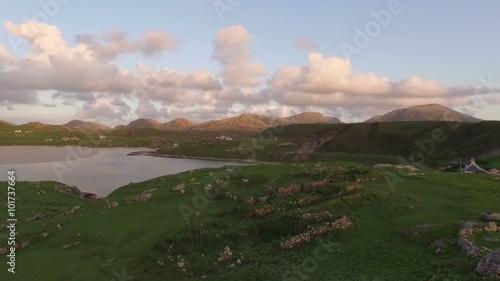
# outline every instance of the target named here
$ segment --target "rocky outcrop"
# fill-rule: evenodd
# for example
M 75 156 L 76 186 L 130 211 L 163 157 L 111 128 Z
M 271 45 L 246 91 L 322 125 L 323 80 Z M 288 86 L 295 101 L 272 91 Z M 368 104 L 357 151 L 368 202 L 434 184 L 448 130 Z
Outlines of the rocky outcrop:
M 303 233 L 293 236 L 289 239 L 285 241 L 281 242 L 280 241 L 279 247 L 282 249 L 289 249 L 294 248 L 301 245 L 308 243 L 311 239 L 311 234 L 307 232 L 305 233 Z
M 482 258 L 478 263 L 476 267 L 476 271 L 483 276 L 491 278 L 500 279 L 500 249 L 497 249 L 488 255 Z
M 332 222 L 327 222 L 320 226 L 312 227 L 308 227 L 308 230 L 306 232 L 293 236 L 289 239 L 279 243 L 279 249 L 291 249 L 309 242 L 313 237 L 321 234 L 343 229 L 352 228 L 353 224 L 350 219 L 345 216 Z
M 301 214 L 301 219 L 307 221 L 322 221 L 331 219 L 333 216 L 330 212 L 326 211 L 318 213 L 306 213 L 302 215 Z
M 462 248 L 462 250 L 467 256 L 471 257 L 475 257 L 479 256 L 484 253 L 491 251 L 489 248 L 483 247 L 476 245 L 474 235 L 480 232 L 486 231 L 487 232 L 493 232 L 497 230 L 496 224 L 491 222 L 487 224 L 474 222 L 462 222 L 459 231 L 458 245 Z
M 125 199 L 125 203 L 129 204 L 132 203 L 138 203 L 148 201 L 152 199 L 153 195 L 153 193 L 143 193 L 138 195 L 130 197 L 129 197 Z

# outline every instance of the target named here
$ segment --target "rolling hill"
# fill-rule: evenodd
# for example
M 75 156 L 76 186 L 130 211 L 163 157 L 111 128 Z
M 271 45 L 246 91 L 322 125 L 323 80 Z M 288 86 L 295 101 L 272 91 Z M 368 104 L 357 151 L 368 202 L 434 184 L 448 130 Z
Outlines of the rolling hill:
M 309 112 L 301 113 L 293 116 L 282 118 L 253 114 L 244 114 L 239 116 L 218 120 L 209 121 L 198 125 L 193 128 L 193 130 L 202 130 L 221 131 L 228 130 L 251 131 L 260 131 L 270 127 L 292 124 L 302 124 L 325 123 L 340 123 L 339 118 L 325 116 L 321 113 Z
M 74 120 L 62 125 L 62 126 L 75 129 L 88 130 L 110 130 L 111 128 L 102 124 L 97 123 L 93 122 L 89 122 L 78 120 Z
M 299 114 L 288 117 L 282 118 L 282 119 L 294 124 L 302 124 L 323 123 L 341 123 L 341 122 L 338 118 L 334 117 L 326 116 L 320 113 L 314 112 L 304 112 Z
M 0 125 L 15 126 L 15 124 L 11 123 L 6 121 L 0 120 Z
M 178 118 L 166 123 L 164 123 L 162 127 L 163 129 L 168 130 L 177 130 L 179 131 L 188 130 L 192 128 L 198 124 L 190 120 L 183 118 Z
M 193 281 L 198 280 L 226 281 L 241 280 L 336 280 L 341 281 L 396 280 L 400 281 L 431 280 L 460 280 L 475 281 L 498 280 L 484 277 L 476 273 L 476 265 L 489 251 L 500 248 L 500 232 L 484 232 L 483 227 L 488 221 L 481 221 L 481 212 L 500 212 L 497 199 L 500 195 L 497 178 L 486 175 L 419 171 L 417 176 L 411 170 L 386 168 L 375 169 L 350 162 L 331 163 L 231 166 L 215 169 L 200 169 L 126 185 L 116 190 L 105 198 L 87 201 L 76 188 L 53 182 L 17 182 L 16 189 L 26 203 L 16 213 L 16 232 L 18 265 L 15 276 L 6 270 L 0 271 L 0 280 L 70 280 L 74 281 L 103 280 Z M 477 256 L 467 256 L 461 248 L 465 223 L 472 226 L 473 235 L 465 241 L 482 249 Z M 10 252 L 6 244 L 0 246 L 0 253 L 4 256 Z M 398 175 L 399 181 L 388 184 L 388 177 Z M 6 222 L 9 212 L 0 212 L 0 219 Z M 0 198 L 0 205 L 9 204 L 5 196 Z M 3 224 L 3 238 L 8 234 L 7 224 Z
M 268 143 L 263 142 L 266 147 L 263 152 L 267 151 L 265 157 L 269 159 L 278 159 L 280 153 L 301 154 L 328 159 L 339 153 L 361 154 L 392 155 L 395 160 L 396 155 L 400 155 L 407 159 L 411 158 L 419 162 L 429 159 L 431 165 L 437 166 L 444 161 L 453 161 L 461 157 L 465 159 L 500 149 L 500 121 L 484 121 L 477 123 L 466 123 L 435 121 L 401 121 L 399 122 L 362 123 L 338 124 L 321 124 L 307 125 L 297 124 L 266 129 L 257 135 L 259 139 L 266 140 L 271 136 L 276 137 L 281 141 Z M 278 145 L 281 143 L 293 143 L 296 148 Z
M 482 120 L 466 114 L 459 112 L 438 104 L 430 104 L 426 105 L 420 105 L 407 108 L 397 109 L 387 113 L 386 114 L 373 117 L 365 121 L 366 123 L 383 122 L 406 121 L 448 121 L 465 122 L 469 122 L 473 123 L 482 121 Z

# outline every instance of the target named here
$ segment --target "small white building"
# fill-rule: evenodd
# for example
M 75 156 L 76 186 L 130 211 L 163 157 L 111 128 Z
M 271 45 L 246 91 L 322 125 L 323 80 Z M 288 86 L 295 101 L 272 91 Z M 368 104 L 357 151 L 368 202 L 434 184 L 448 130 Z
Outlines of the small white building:
M 178 148 L 179 147 L 178 143 L 174 143 L 173 146 L 173 148 Z
M 51 142 L 54 140 L 52 139 L 48 138 L 43 141 L 47 142 Z
M 16 130 L 13 132 L 17 133 L 21 133 L 21 130 Z
M 99 138 L 101 140 L 106 139 L 106 136 L 102 135 L 100 135 Z
M 471 158 L 470 162 L 466 163 L 465 167 L 462 170 L 463 173 L 485 173 L 490 174 L 491 172 L 486 170 L 481 167 L 476 163 L 474 158 Z
M 224 139 L 227 141 L 232 141 L 233 140 L 232 137 L 225 137 Z
M 31 133 L 32 135 L 33 132 L 29 130 L 30 131 L 25 131 L 25 134 Z
M 70 140 L 75 141 L 79 141 L 80 139 L 76 137 L 71 137 Z
M 67 137 L 62 137 L 61 140 L 63 141 L 67 141 L 71 138 Z

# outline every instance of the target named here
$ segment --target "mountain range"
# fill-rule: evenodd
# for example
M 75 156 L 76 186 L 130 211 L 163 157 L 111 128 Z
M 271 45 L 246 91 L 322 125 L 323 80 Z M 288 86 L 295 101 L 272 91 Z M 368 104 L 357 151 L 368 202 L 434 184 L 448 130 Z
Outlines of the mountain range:
M 141 118 L 133 121 L 126 125 L 120 125 L 113 128 L 97 123 L 78 120 L 73 120 L 60 126 L 68 128 L 84 130 L 98 130 L 150 128 L 173 131 L 225 131 L 229 130 L 236 131 L 261 131 L 267 128 L 284 125 L 297 124 L 332 123 L 343 123 L 338 118 L 328 116 L 315 112 L 306 112 L 283 118 L 248 113 L 233 117 L 217 120 L 213 120 L 201 123 L 196 123 L 190 120 L 183 118 L 178 118 L 166 123 L 162 123 L 153 119 Z M 365 121 L 367 123 L 405 121 L 451 121 L 476 123 L 482 120 L 466 114 L 459 112 L 438 104 L 427 104 L 393 110 L 383 115 L 373 117 Z M 7 125 L 11 125 L 11 123 L 0 120 L 0 124 Z M 31 122 L 30 124 L 43 124 L 36 122 Z

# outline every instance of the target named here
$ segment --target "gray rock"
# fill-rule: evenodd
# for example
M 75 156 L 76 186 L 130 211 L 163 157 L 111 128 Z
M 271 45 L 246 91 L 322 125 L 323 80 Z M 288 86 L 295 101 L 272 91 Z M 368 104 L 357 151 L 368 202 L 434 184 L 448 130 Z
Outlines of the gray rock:
M 498 213 L 482 213 L 481 212 L 480 217 L 482 220 L 491 221 L 500 221 L 500 214 Z
M 483 241 L 492 243 L 500 241 L 499 240 L 499 239 L 491 237 L 485 237 L 484 236 Z
M 488 277 L 493 278 L 500 279 L 500 249 L 497 249 L 488 255 L 482 258 L 478 263 L 476 269 L 477 272 L 482 275 Z
M 458 243 L 462 250 L 466 255 L 470 257 L 474 257 L 478 256 L 481 252 L 481 249 L 477 246 L 471 241 L 466 238 L 462 237 L 458 239 Z

